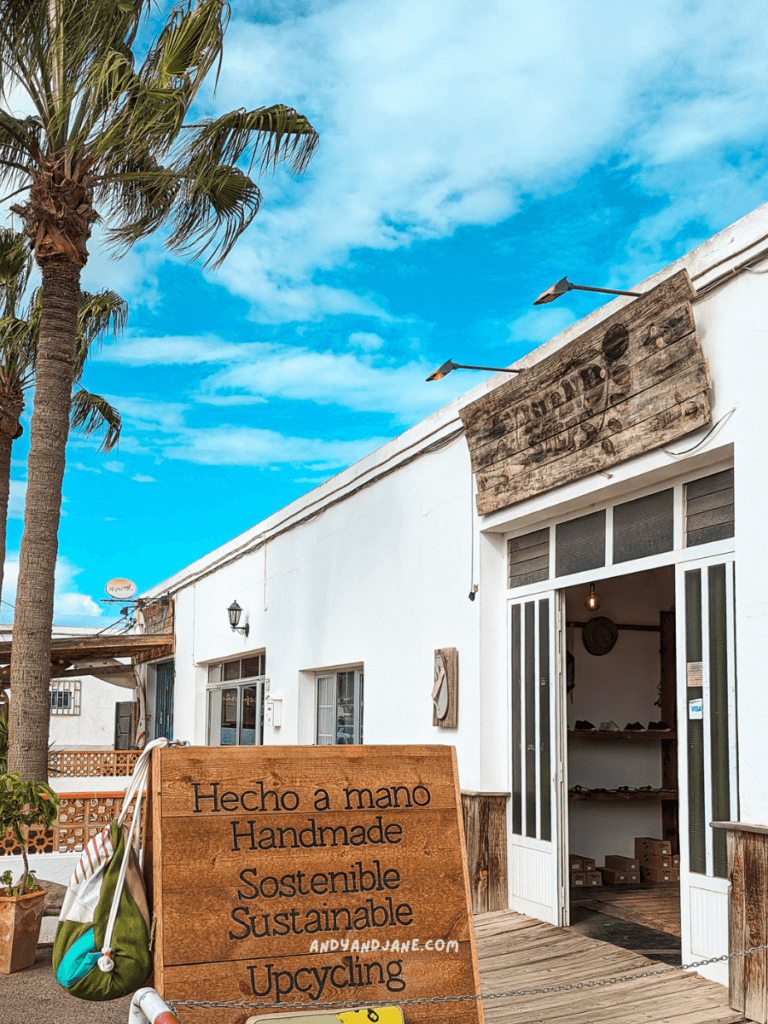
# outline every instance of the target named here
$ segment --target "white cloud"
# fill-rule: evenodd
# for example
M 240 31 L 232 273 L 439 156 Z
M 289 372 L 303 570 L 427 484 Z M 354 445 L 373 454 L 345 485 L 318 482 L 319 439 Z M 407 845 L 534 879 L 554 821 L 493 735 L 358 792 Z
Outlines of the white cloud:
M 158 464 L 165 459 L 181 460 L 199 464 L 226 466 L 276 467 L 285 464 L 321 472 L 338 469 L 352 463 L 388 441 L 387 437 L 367 437 L 350 440 L 339 440 L 294 436 L 266 428 L 225 424 L 206 426 L 190 425 L 186 419 L 187 406 L 178 403 L 148 402 L 144 400 L 111 395 L 107 398 L 123 410 L 126 429 L 136 429 L 142 432 L 142 444 L 137 444 L 133 450 L 141 454 L 150 454 Z M 142 483 L 156 482 L 155 478 L 139 472 L 131 478 Z M 441 399 L 446 401 L 448 396 L 441 394 Z
M 130 334 L 123 339 L 105 345 L 99 356 L 100 360 L 128 366 L 167 365 L 184 365 L 227 362 L 243 358 L 243 352 L 247 350 L 247 344 L 229 343 L 214 335 L 182 336 L 134 336 Z
M 130 421 L 133 429 L 150 430 L 155 430 L 159 428 L 168 431 L 183 427 L 184 423 L 184 414 L 189 407 L 186 403 L 172 402 L 166 402 L 134 396 L 123 396 L 107 395 L 107 399 L 118 407 L 125 421 Z M 130 450 L 127 444 L 132 438 L 121 439 L 121 447 Z
M 93 291 L 109 288 L 131 301 L 132 306 L 138 305 L 153 309 L 157 308 L 162 298 L 159 272 L 164 264 L 173 258 L 162 248 L 161 232 L 141 242 L 119 259 L 112 258 L 104 244 L 102 231 L 97 227 L 88 245 L 90 259 L 83 270 L 81 285 L 84 290 Z
M 75 579 L 83 570 L 77 566 L 64 556 L 59 556 L 56 564 L 55 577 L 54 612 L 54 622 L 58 624 L 71 625 L 86 625 L 103 618 L 103 607 L 90 596 L 79 591 Z M 18 580 L 19 562 L 19 552 L 9 552 L 6 558 L 4 569 L 2 600 L 9 605 L 15 604 Z
M 565 306 L 559 306 L 552 308 L 533 308 L 521 316 L 510 322 L 508 339 L 513 342 L 541 344 L 555 336 L 572 324 L 576 318 L 575 314 Z
M 71 468 L 77 469 L 79 471 L 96 473 L 97 474 L 101 474 L 101 469 L 93 466 L 89 466 L 80 462 L 76 462 L 68 464 Z
M 311 468 L 318 471 L 335 469 L 353 463 L 386 442 L 388 438 L 369 438 L 350 441 L 338 441 L 288 436 L 266 429 L 243 427 L 224 426 L 210 428 L 190 429 L 175 440 L 169 440 L 164 447 L 164 455 L 168 458 L 210 465 L 231 465 L 263 467 L 287 463 L 297 467 Z
M 157 482 L 155 478 L 151 476 L 140 474 L 135 474 L 131 479 L 136 482 L 143 483 L 153 483 Z
M 364 332 L 355 332 L 349 335 L 349 342 L 350 346 L 360 349 L 365 352 L 373 352 L 379 350 L 385 343 L 383 338 L 379 334 Z
M 332 286 L 317 274 L 348 267 L 358 249 L 391 250 L 424 239 L 449 237 L 461 225 L 493 225 L 513 215 L 526 197 L 540 198 L 572 186 L 582 174 L 610 157 L 625 156 L 630 165 L 687 165 L 686 192 L 705 179 L 696 159 L 712 147 L 762 145 L 768 94 L 764 55 L 768 46 L 768 21 L 755 17 L 755 6 L 704 0 L 668 0 L 666 4 L 557 0 L 538 5 L 509 4 L 506 0 L 422 0 L 385 0 L 374 5 L 344 0 L 336 3 L 289 4 L 272 25 L 254 14 L 253 4 L 239 5 L 232 25 L 217 97 L 208 101 L 211 112 L 284 100 L 309 115 L 323 139 L 304 181 L 294 183 L 283 173 L 263 179 L 265 207 L 214 279 L 253 304 L 252 318 L 265 322 L 308 320 L 343 312 L 378 314 L 381 297 Z M 647 181 L 648 189 L 678 200 L 677 180 Z M 729 194 L 739 190 L 737 171 L 728 180 Z
M 161 338 L 138 338 L 105 347 L 104 358 L 112 362 L 137 366 L 220 363 L 224 367 L 203 380 L 195 396 L 196 401 L 219 407 L 262 404 L 270 399 L 309 401 L 324 405 L 335 404 L 357 411 L 391 413 L 407 423 L 427 414 L 466 390 L 466 381 L 453 382 L 438 393 L 424 380 L 434 367 L 423 360 L 412 360 L 399 366 L 380 360 L 375 351 L 384 342 L 378 335 L 359 332 L 351 335 L 361 352 L 318 351 L 304 346 L 262 342 L 230 343 L 211 335 Z M 171 431 L 182 426 L 188 406 L 182 403 L 160 403 L 130 396 L 125 397 L 107 396 L 121 411 L 126 421 L 134 421 L 139 430 L 153 429 L 158 426 Z
M 223 396 L 234 398 L 239 395 L 315 402 L 322 405 L 335 404 L 357 411 L 374 411 L 392 413 L 409 422 L 434 410 L 437 401 L 448 401 L 444 392 L 438 398 L 432 386 L 424 381 L 432 368 L 426 361 L 413 361 L 397 366 L 373 364 L 369 357 L 346 352 L 317 351 L 308 348 L 264 345 L 257 361 L 250 361 L 222 369 L 204 380 L 199 391 L 200 401 L 218 400 Z
M 23 519 L 24 515 L 24 507 L 27 484 L 27 480 L 17 480 L 11 479 L 10 484 L 8 515 L 10 518 Z
M 124 462 L 116 460 L 102 462 L 103 468 L 110 472 L 119 474 L 124 472 L 125 466 Z

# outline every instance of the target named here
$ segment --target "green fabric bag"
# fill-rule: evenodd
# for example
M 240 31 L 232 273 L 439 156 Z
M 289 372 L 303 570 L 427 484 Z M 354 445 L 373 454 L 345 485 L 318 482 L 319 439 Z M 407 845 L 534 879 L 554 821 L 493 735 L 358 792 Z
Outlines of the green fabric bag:
M 142 794 L 148 777 L 150 751 L 153 747 L 167 745 L 168 740 L 160 739 L 149 744 L 138 759 L 134 774 L 125 796 L 120 816 L 87 843 L 71 879 L 62 907 L 53 950 L 53 967 L 57 981 L 75 997 L 95 1001 L 119 998 L 143 986 L 151 973 L 150 926 L 151 917 L 137 851 L 140 830 Z M 136 802 L 130 829 L 122 824 L 134 797 Z
M 53 966 L 57 979 L 75 997 L 95 1001 L 119 998 L 143 986 L 151 973 L 152 963 L 149 945 L 149 911 L 140 871 L 134 850 L 128 846 L 129 863 L 111 940 L 113 970 L 102 971 L 98 964 L 104 942 L 112 904 L 126 850 L 126 830 L 113 821 L 108 828 L 114 852 L 104 870 L 100 894 L 91 921 L 60 919 L 53 949 Z

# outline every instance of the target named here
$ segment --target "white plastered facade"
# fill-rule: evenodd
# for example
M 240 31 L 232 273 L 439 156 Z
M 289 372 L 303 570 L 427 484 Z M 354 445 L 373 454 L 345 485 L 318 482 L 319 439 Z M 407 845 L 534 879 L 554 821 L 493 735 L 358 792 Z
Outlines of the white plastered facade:
M 711 437 L 705 429 L 668 446 L 670 451 L 696 450 L 676 458 L 659 449 L 611 468 L 610 476 L 595 474 L 481 518 L 473 511 L 474 485 L 466 443 L 457 411 L 508 378 L 494 377 L 246 533 L 146 592 L 144 598 L 172 595 L 175 607 L 174 737 L 198 744 L 207 743 L 207 665 L 264 650 L 271 692 L 282 697 L 282 726 L 264 728 L 264 744 L 306 744 L 315 742 L 315 677 L 321 671 L 362 666 L 365 674 L 364 743 L 447 743 L 456 745 L 462 789 L 483 792 L 511 791 L 511 722 L 508 649 L 506 557 L 507 538 L 672 485 L 679 500 L 684 481 L 733 466 L 735 475 L 735 538 L 690 550 L 623 565 L 621 573 L 685 563 L 686 558 L 735 559 L 735 596 L 738 667 L 737 720 L 734 724 L 738 761 L 737 799 L 731 815 L 751 824 L 768 824 L 768 790 L 765 785 L 768 715 L 764 695 L 768 562 L 765 522 L 768 482 L 764 424 L 768 400 L 768 275 L 743 271 L 694 301 L 695 322 L 713 379 Z M 643 292 L 685 266 L 698 289 L 763 251 L 768 235 L 767 204 L 635 288 Z M 683 872 L 683 959 L 723 953 L 727 883 L 718 878 L 700 893 Z M 431 694 L 435 648 L 456 647 L 459 653 L 459 728 L 446 730 L 433 726 Z M 631 301 L 620 297 L 551 340 L 517 364 L 529 367 Z M 530 595 L 616 574 L 610 568 L 537 586 Z M 234 598 L 242 607 L 248 638 L 229 629 L 227 608 Z M 716 980 L 727 981 L 723 964 L 703 971 Z M 476 600 L 467 597 L 477 584 Z

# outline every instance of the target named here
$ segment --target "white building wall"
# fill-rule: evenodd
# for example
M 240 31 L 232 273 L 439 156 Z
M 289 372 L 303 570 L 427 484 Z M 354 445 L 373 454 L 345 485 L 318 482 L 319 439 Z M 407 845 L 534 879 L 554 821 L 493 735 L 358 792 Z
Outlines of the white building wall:
M 318 518 L 269 542 L 265 553 L 263 547 L 178 593 L 174 737 L 206 742 L 205 664 L 264 649 L 272 691 L 283 695 L 283 727 L 265 730 L 265 744 L 313 743 L 314 671 L 359 664 L 364 666 L 364 738 L 367 743 L 448 743 L 459 745 L 462 786 L 479 789 L 479 726 L 478 601 L 470 601 L 472 531 L 477 527 L 471 504 L 469 456 L 462 437 L 441 451 L 427 455 L 322 513 Z M 442 646 L 459 648 L 459 727 L 455 731 L 432 726 L 433 650 Z M 226 609 L 235 598 L 243 609 L 241 624 L 250 623 L 248 639 L 230 629 Z
M 49 743 L 56 749 L 114 749 L 115 703 L 132 700 L 132 691 L 91 676 L 82 676 L 81 681 L 81 702 L 79 715 L 52 714 L 50 721 Z
M 766 639 L 768 635 L 768 455 L 766 444 L 766 418 L 768 403 L 768 276 L 746 274 L 697 306 L 697 319 L 701 316 L 706 325 L 705 351 L 712 349 L 713 373 L 717 395 L 723 409 L 738 406 L 732 418 L 734 447 L 736 562 L 736 617 L 738 693 L 738 739 L 740 807 L 732 813 L 747 823 L 768 825 L 768 788 L 765 783 L 768 758 L 765 739 L 768 732 L 768 703 L 766 699 Z

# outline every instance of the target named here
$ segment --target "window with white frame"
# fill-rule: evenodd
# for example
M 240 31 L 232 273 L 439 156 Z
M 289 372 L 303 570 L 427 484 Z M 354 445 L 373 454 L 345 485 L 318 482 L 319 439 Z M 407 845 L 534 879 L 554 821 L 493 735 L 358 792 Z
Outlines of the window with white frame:
M 347 744 L 361 744 L 363 740 L 363 667 L 316 673 L 316 743 L 320 745 Z
M 507 541 L 507 587 L 511 590 L 625 563 L 660 556 L 687 548 L 729 540 L 734 537 L 734 470 L 730 468 L 715 473 L 709 472 L 601 508 L 511 537 Z
M 266 679 L 265 674 L 265 651 L 245 657 L 208 665 L 208 744 L 214 746 L 237 745 L 260 745 L 263 741 L 263 710 Z
M 52 715 L 58 715 L 79 716 L 81 712 L 81 688 L 82 684 L 80 679 L 59 679 L 50 688 L 50 709 Z

